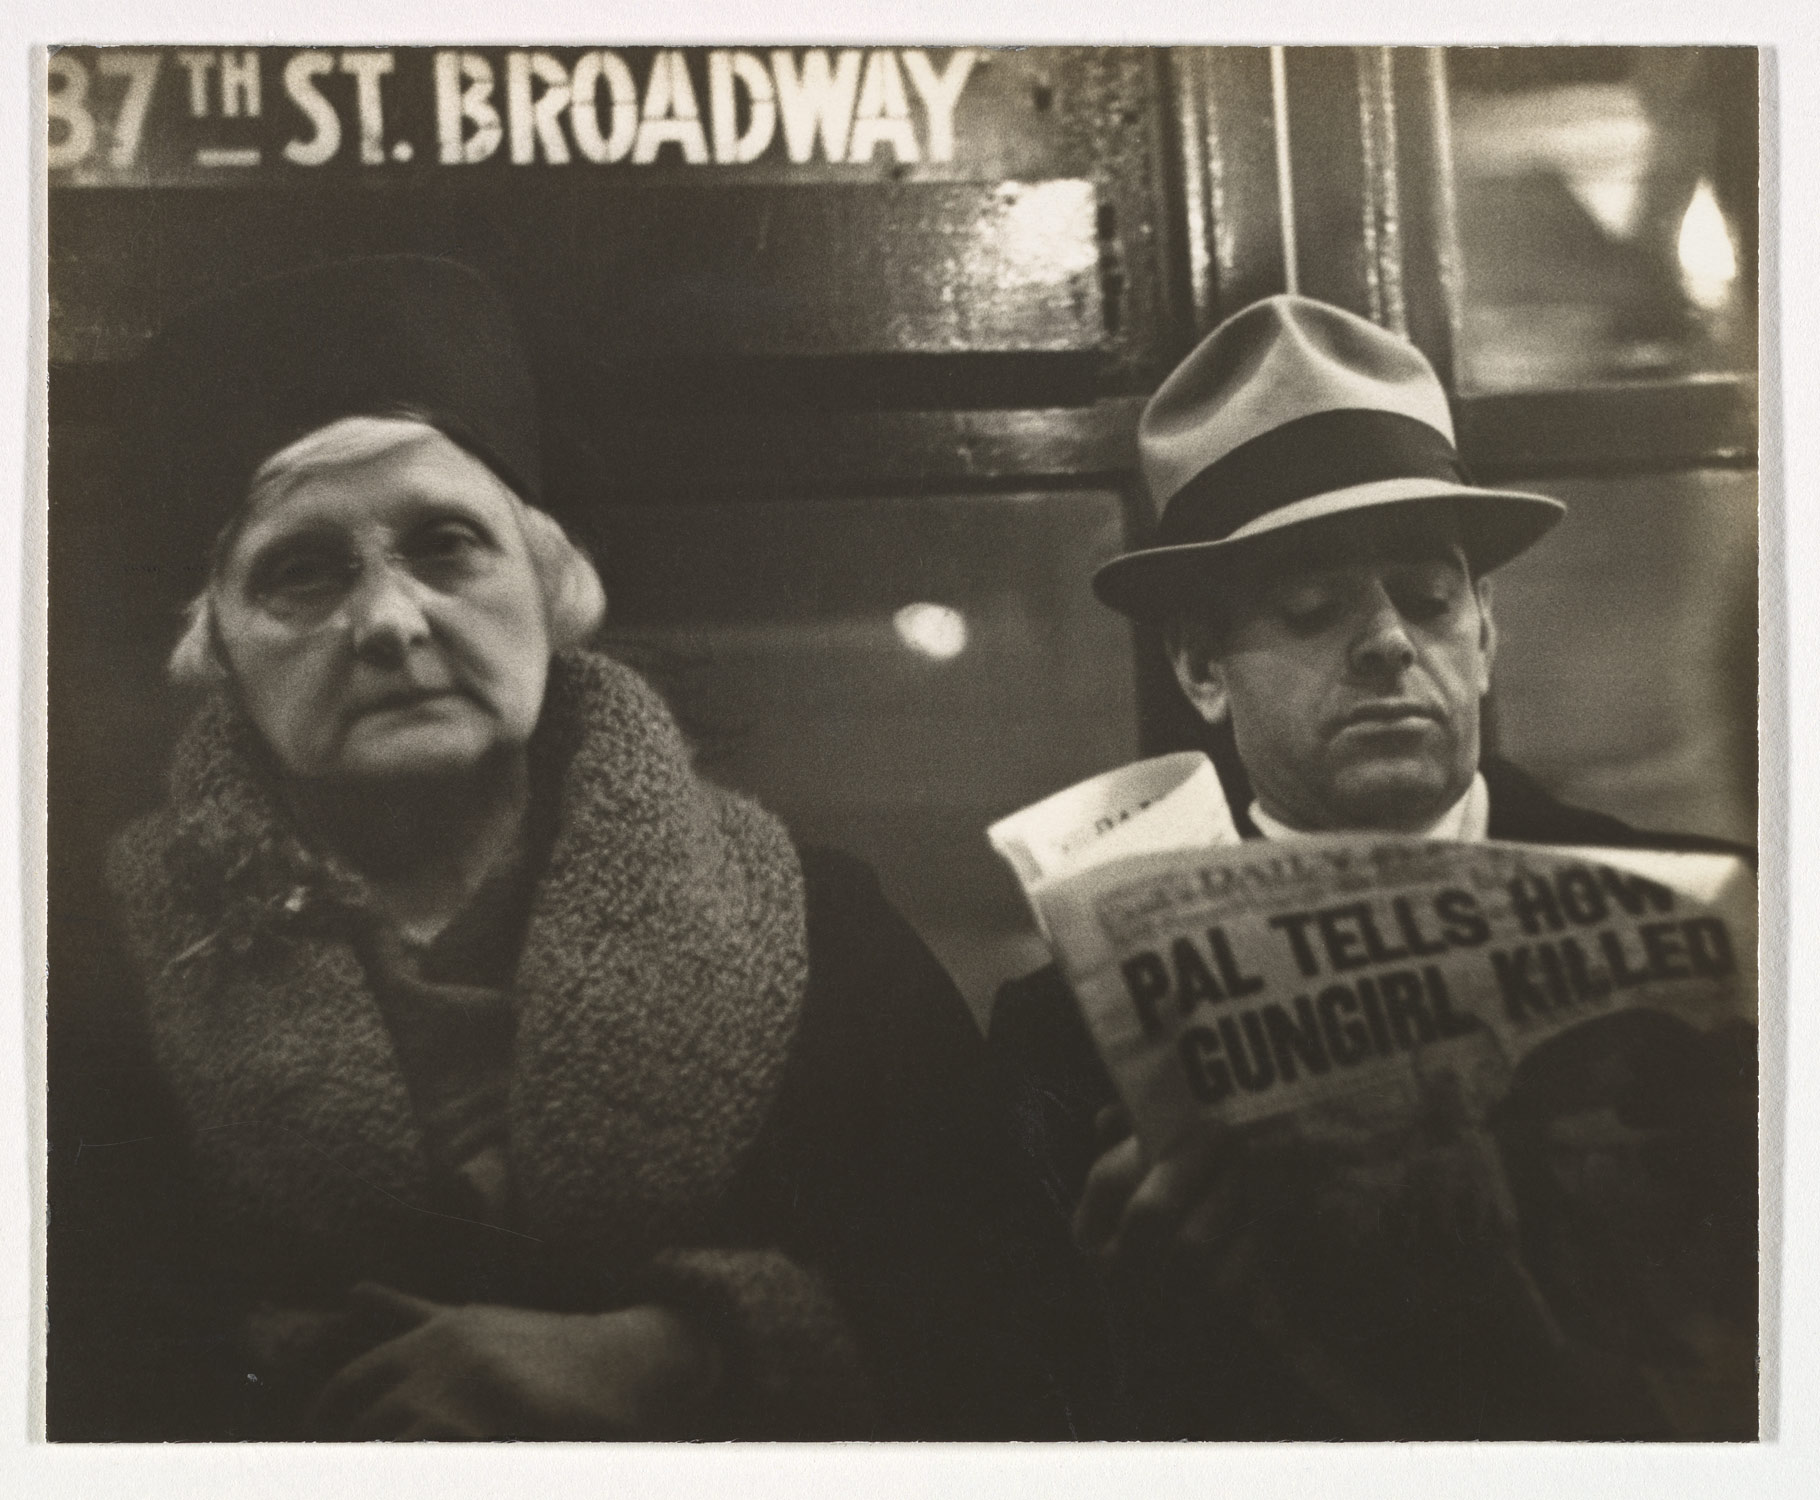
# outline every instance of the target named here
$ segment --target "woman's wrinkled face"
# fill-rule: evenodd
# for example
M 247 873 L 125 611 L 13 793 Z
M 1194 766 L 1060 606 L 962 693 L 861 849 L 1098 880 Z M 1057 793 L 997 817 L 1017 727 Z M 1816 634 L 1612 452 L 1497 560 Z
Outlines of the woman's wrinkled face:
M 376 779 L 458 775 L 528 743 L 541 709 L 551 652 L 543 593 L 519 523 L 517 498 L 486 465 L 431 427 L 400 421 L 397 442 L 256 479 L 246 516 L 218 569 L 211 595 L 222 653 L 247 711 L 286 771 L 299 778 Z

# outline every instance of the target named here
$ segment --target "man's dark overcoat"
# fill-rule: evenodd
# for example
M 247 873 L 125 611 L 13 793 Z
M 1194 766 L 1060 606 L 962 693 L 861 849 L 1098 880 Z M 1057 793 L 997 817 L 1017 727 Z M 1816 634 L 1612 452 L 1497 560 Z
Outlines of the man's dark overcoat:
M 1081 1368 L 1077 1406 L 1106 1420 L 1105 1436 L 1159 1439 L 1263 1440 L 1398 1437 L 1606 1438 L 1667 1436 L 1648 1401 L 1619 1401 L 1592 1412 L 1585 1388 L 1620 1380 L 1614 1369 L 1580 1367 L 1564 1385 L 1560 1364 L 1501 1352 L 1500 1315 L 1481 1286 L 1485 1270 L 1464 1247 L 1443 1269 L 1455 1287 L 1429 1301 L 1398 1266 L 1377 1286 L 1352 1284 L 1343 1295 L 1371 1308 L 1333 1345 L 1258 1329 L 1256 1316 L 1239 1313 L 1234 1298 L 1206 1294 L 1198 1266 L 1155 1257 L 1139 1274 L 1109 1273 L 1096 1306 L 1112 1361 Z M 1058 969 L 1051 965 L 1001 987 L 991 1020 L 990 1041 L 1008 1081 L 1021 1154 L 1058 1213 L 1071 1213 L 1102 1146 L 1094 1120 L 1117 1094 Z M 1714 1301 L 1755 1327 L 1755 1034 L 1725 1036 L 1692 1060 L 1700 1095 L 1725 1101 L 1710 1136 L 1720 1143 L 1701 1169 L 1721 1201 L 1712 1233 L 1725 1243 L 1711 1274 Z M 1754 851 L 1721 840 L 1641 831 L 1614 817 L 1562 803 L 1514 765 L 1490 760 L 1483 769 L 1489 792 L 1489 839 L 1522 843 L 1733 854 L 1754 862 Z M 1741 1415 L 1739 1431 L 1713 1435 L 1750 1436 L 1755 1410 Z M 1261 836 L 1242 810 L 1234 819 L 1247 839 Z M 1408 1259 L 1432 1253 L 1411 1244 Z M 1688 1065 L 1677 1053 L 1678 1082 Z M 1098 1384 L 1112 1370 L 1110 1391 Z

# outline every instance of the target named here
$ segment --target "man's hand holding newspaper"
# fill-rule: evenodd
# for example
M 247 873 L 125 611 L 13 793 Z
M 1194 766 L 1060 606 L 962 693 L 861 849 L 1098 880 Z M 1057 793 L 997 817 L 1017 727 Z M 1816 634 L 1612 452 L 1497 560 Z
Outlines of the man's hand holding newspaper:
M 1591 1435 L 1750 1437 L 1755 1432 L 1755 887 L 1750 871 L 1731 857 L 1428 842 L 1380 835 L 1329 836 L 1286 844 L 1240 842 L 1210 764 L 1192 753 L 1139 763 L 1064 792 L 994 826 L 989 836 L 1017 873 L 1124 1103 L 1101 1116 L 1102 1148 L 1076 1212 L 1076 1239 L 1118 1275 L 1156 1277 L 1232 1303 L 1360 1435 L 1420 1435 L 1427 1412 L 1443 1412 L 1462 1357 L 1494 1362 L 1516 1383 L 1544 1381 Z M 1450 1436 L 1464 1419 L 1456 1412 L 1432 1420 Z

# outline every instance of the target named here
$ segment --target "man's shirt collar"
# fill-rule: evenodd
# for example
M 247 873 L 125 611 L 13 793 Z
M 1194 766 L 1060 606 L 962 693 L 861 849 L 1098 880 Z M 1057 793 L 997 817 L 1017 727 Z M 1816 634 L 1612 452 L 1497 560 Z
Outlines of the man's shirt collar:
M 1465 842 L 1480 842 L 1486 840 L 1489 821 L 1489 793 L 1483 776 L 1476 774 L 1466 793 L 1431 825 L 1414 833 L 1412 837 Z M 1249 806 L 1250 819 L 1264 838 L 1275 841 L 1311 836 L 1304 831 L 1293 828 L 1270 816 L 1255 799 Z

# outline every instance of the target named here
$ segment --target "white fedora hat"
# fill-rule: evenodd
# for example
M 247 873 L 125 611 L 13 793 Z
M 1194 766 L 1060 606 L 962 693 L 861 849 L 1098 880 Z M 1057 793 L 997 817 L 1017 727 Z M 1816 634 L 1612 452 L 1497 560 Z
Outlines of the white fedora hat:
M 1546 496 L 1474 487 L 1459 461 L 1446 394 L 1428 362 L 1415 347 L 1362 317 L 1311 298 L 1281 294 L 1250 305 L 1217 327 L 1161 385 L 1144 409 L 1138 429 L 1139 462 L 1160 516 L 1153 545 L 1117 557 L 1098 570 L 1092 584 L 1101 601 L 1137 619 L 1165 615 L 1206 589 L 1211 564 L 1242 554 L 1250 540 L 1344 512 L 1405 502 L 1455 500 L 1462 546 L 1476 574 L 1489 571 L 1529 547 L 1560 519 L 1566 507 Z

